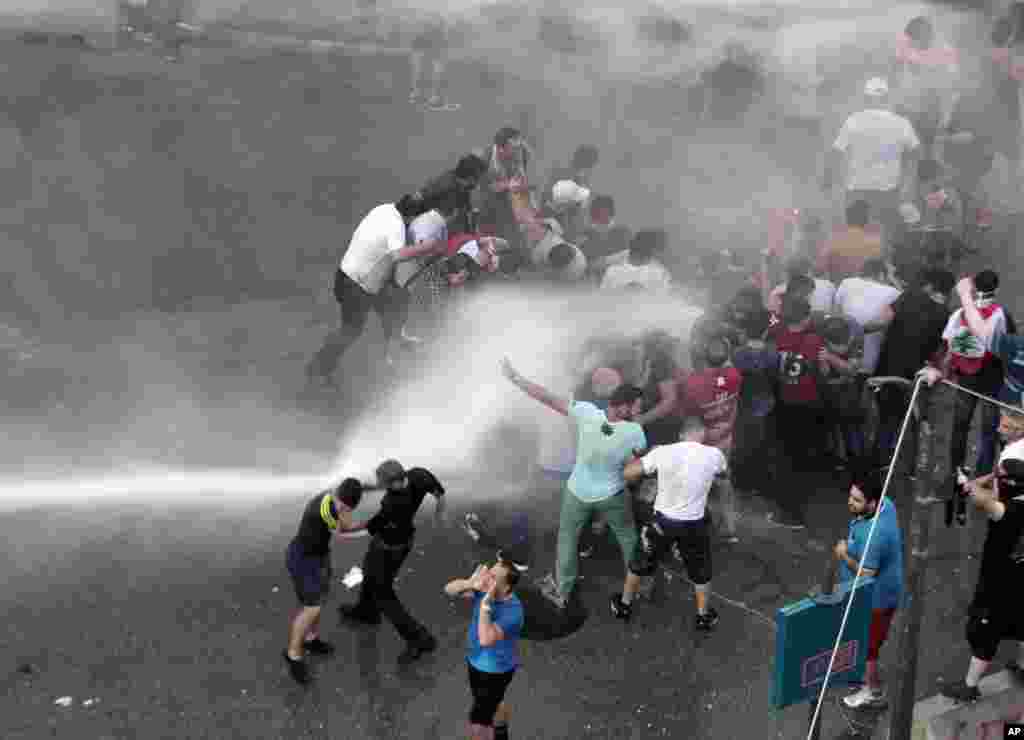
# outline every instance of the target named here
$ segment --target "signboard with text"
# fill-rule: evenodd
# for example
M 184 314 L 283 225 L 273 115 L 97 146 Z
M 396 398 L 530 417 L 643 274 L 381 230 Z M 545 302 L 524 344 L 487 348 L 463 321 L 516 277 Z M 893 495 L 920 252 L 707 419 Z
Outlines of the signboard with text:
M 776 710 L 816 697 L 824 681 L 847 603 L 851 596 L 850 584 L 844 584 L 832 595 L 804 599 L 779 609 L 776 615 L 776 650 L 771 701 Z M 859 582 L 850 613 L 832 668 L 829 686 L 858 683 L 862 680 L 867 652 L 874 582 L 872 577 Z

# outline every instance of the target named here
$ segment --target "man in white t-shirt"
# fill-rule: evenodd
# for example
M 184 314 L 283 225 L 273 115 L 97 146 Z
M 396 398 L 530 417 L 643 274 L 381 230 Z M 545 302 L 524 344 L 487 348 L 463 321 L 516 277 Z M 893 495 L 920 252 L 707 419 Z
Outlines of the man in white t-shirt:
M 856 322 L 865 331 L 862 371 L 868 375 L 873 375 L 877 368 L 885 335 L 887 309 L 900 297 L 901 291 L 887 283 L 888 269 L 886 263 L 877 257 L 865 261 L 861 276 L 849 278 L 841 282 L 835 296 L 835 312 Z
M 331 385 L 334 371 L 341 357 L 363 332 L 370 310 L 374 310 L 382 321 L 388 343 L 402 322 L 404 301 L 396 286 L 391 285 L 396 264 L 405 261 L 444 253 L 447 247 L 445 240 L 426 241 L 407 247 L 409 224 L 424 211 L 423 201 L 406 195 L 398 202 L 379 205 L 370 211 L 358 225 L 335 274 L 333 291 L 342 311 L 342 325 L 327 336 L 321 348 L 307 366 L 306 373 L 309 380 L 318 380 L 325 385 Z
M 719 621 L 717 611 L 706 606 L 711 577 L 710 525 L 707 513 L 708 496 L 716 482 L 724 482 L 729 471 L 726 458 L 719 449 L 703 444 L 705 429 L 701 418 L 689 417 L 685 423 L 681 442 L 655 448 L 642 458 L 635 459 L 626 466 L 624 475 L 627 482 L 634 482 L 655 474 L 659 477 L 655 504 L 655 522 L 644 527 L 641 533 L 642 551 L 630 567 L 637 576 L 650 576 L 673 544 L 677 544 L 686 566 L 688 575 L 695 585 L 697 611 L 696 628 L 709 633 Z
M 657 256 L 666 248 L 667 237 L 662 230 L 639 230 L 632 239 L 627 260 L 623 263 L 608 266 L 601 283 L 602 290 L 634 290 L 648 293 L 663 294 L 672 291 L 672 276 Z
M 845 170 L 846 205 L 861 200 L 866 201 L 884 229 L 884 237 L 890 249 L 902 238 L 903 221 L 899 214 L 900 203 L 914 201 L 916 164 L 921 144 L 910 121 L 888 109 L 889 84 L 883 78 L 872 78 L 865 85 L 866 107 L 847 118 L 833 144 L 832 155 L 826 168 L 823 186 L 829 192 L 839 171 Z

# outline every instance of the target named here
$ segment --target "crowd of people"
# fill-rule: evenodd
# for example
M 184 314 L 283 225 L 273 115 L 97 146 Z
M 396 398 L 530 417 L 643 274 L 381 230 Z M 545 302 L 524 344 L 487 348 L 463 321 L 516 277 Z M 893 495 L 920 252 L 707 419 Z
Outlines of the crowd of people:
M 850 535 L 833 549 L 847 581 L 860 569 L 878 578 L 866 687 L 846 700 L 852 708 L 880 702 L 877 658 L 902 595 L 902 539 L 893 503 L 885 497 L 880 474 L 893 462 L 913 380 L 947 378 L 965 388 L 1019 408 L 1024 390 L 1024 343 L 999 295 L 1000 275 L 988 268 L 956 281 L 962 258 L 982 244 L 991 219 L 977 189 L 996 151 L 1019 161 L 1019 112 L 998 110 L 1008 80 L 1021 80 L 1011 49 L 1024 31 L 1024 4 L 997 24 L 989 57 L 974 60 L 942 44 L 927 18 L 912 19 L 900 40 L 890 79 L 875 76 L 864 83 L 865 107 L 845 120 L 831 144 L 823 185 L 843 184 L 846 224 L 817 238 L 767 240 L 757 265 L 726 249 L 694 258 L 686 276 L 670 270 L 668 232 L 658 226 L 633 230 L 618 222 L 615 197 L 598 189 L 599 148 L 583 143 L 545 180 L 536 177 L 533 153 L 519 129 L 501 128 L 487 147 L 461 155 L 454 167 L 394 202 L 376 206 L 361 220 L 335 272 L 334 289 L 343 319 L 307 367 L 309 382 L 329 386 L 342 355 L 363 332 L 371 308 L 382 319 L 390 362 L 439 338 L 459 297 L 489 281 L 529 280 L 629 297 L 644 294 L 692 296 L 689 280 L 709 286 L 704 314 L 685 337 L 663 331 L 583 338 L 570 393 L 560 394 L 526 379 L 507 360 L 501 370 L 509 382 L 562 417 L 547 421 L 538 471 L 562 485 L 556 566 L 540 588 L 555 611 L 565 613 L 576 593 L 579 565 L 606 529 L 612 531 L 626 566 L 623 587 L 609 599 L 613 616 L 628 621 L 644 585 L 670 550 L 683 561 L 696 588 L 696 629 L 710 633 L 720 618 L 707 601 L 715 536 L 730 545 L 739 542 L 741 517 L 760 507 L 772 526 L 803 530 L 811 489 L 800 483 L 803 472 L 846 470 L 849 474 Z M 517 636 L 524 618 L 512 592 L 529 559 L 506 550 L 496 565 L 449 584 L 447 593 L 473 597 L 469 671 L 475 699 L 470 737 L 495 737 L 496 716 L 507 738 L 507 711 L 501 700 L 516 665 L 513 647 L 485 651 Z M 444 493 L 436 478 L 398 468 L 378 474 L 384 487 L 397 479 L 418 492 L 402 505 L 403 488 L 389 489 L 388 514 L 377 515 L 360 603 L 342 616 L 375 623 L 384 612 L 407 641 L 409 661 L 434 648 L 433 638 L 398 605 L 391 583 L 411 540 L 411 518 L 426 492 Z M 968 460 L 968 439 L 979 396 L 960 394 L 949 455 L 952 469 L 972 466 L 980 478 L 968 488 L 994 522 L 1018 521 L 1018 507 L 978 491 L 1015 488 L 1024 477 L 1018 452 L 998 451 L 1020 425 L 1015 413 L 984 402 L 977 460 Z M 358 497 L 351 482 L 310 503 L 303 521 L 345 522 Z M 315 614 L 295 621 L 286 658 L 298 679 L 305 634 L 307 650 L 322 651 Z M 976 660 L 988 666 L 992 639 L 1024 636 L 1015 620 L 1003 619 L 998 630 L 988 627 Z M 323 563 L 319 537 L 313 563 L 288 562 L 297 582 L 316 581 Z M 871 553 L 864 552 L 868 524 L 879 510 L 882 529 Z M 958 699 L 976 698 L 979 669 L 975 663 Z M 303 605 L 320 603 L 316 585 L 296 587 Z M 479 540 L 483 520 L 471 512 L 464 525 Z M 879 376 L 908 381 L 874 388 L 867 379 Z M 987 120 L 1016 121 L 1015 138 Z M 401 519 L 390 542 L 380 522 Z

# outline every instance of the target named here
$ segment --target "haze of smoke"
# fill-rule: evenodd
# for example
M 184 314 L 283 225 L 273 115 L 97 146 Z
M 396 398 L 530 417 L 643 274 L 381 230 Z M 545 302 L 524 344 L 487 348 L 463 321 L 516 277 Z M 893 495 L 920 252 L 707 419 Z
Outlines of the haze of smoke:
M 489 290 L 465 304 L 451 322 L 450 335 L 413 372 L 414 377 L 391 393 L 382 404 L 354 422 L 342 440 L 336 475 L 369 476 L 382 459 L 394 457 L 407 466 L 424 466 L 443 476 L 471 483 L 458 489 L 460 502 L 475 502 L 501 499 L 525 482 L 536 459 L 536 434 L 540 426 L 564 422 L 555 413 L 522 394 L 501 375 L 499 364 L 506 355 L 521 373 L 569 399 L 578 376 L 579 353 L 585 340 L 600 336 L 636 336 L 657 327 L 684 338 L 700 311 L 680 300 L 647 296 L 623 298 L 605 294 L 560 294 L 554 290 L 516 285 Z

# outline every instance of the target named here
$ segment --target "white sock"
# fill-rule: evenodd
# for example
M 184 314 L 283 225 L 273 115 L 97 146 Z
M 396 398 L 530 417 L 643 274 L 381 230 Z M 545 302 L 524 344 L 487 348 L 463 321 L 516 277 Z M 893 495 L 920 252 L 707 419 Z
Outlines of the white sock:
M 977 687 L 982 677 L 990 665 L 990 661 L 984 661 L 972 656 L 969 668 L 965 681 L 967 686 L 972 687 Z
M 632 602 L 633 598 L 632 594 L 629 594 L 624 591 L 621 597 L 621 600 L 624 605 L 629 606 Z

